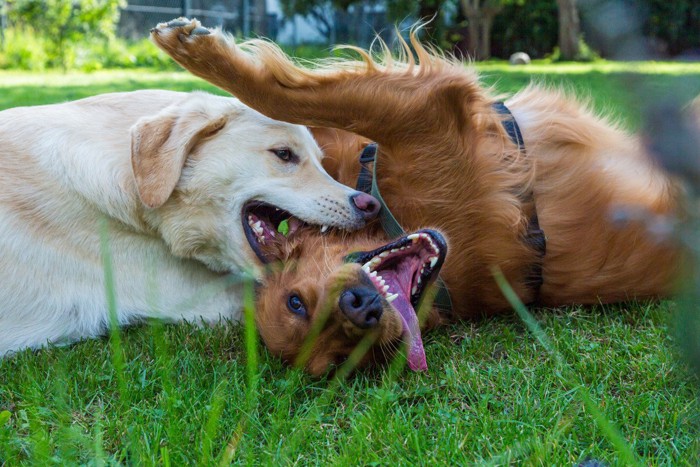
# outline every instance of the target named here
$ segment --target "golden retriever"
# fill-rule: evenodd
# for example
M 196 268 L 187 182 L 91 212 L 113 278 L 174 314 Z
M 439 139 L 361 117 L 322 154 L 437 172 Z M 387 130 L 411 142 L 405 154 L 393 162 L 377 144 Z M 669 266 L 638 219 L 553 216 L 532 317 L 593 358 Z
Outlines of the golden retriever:
M 221 318 L 240 319 L 241 295 L 223 273 L 248 271 L 261 274 L 262 245 L 274 237 L 279 222 L 304 222 L 350 229 L 361 228 L 379 209 L 374 198 L 335 182 L 321 166 L 321 151 L 306 128 L 269 119 L 234 99 L 199 93 L 188 94 L 165 91 L 140 91 L 104 95 L 64 104 L 10 109 L 0 112 L 0 303 L 0 355 L 23 348 L 72 341 L 105 333 L 109 324 L 102 243 L 107 243 L 113 267 L 117 323 L 126 324 L 147 318 L 212 322 Z
M 336 60 L 322 62 L 315 70 L 298 67 L 271 42 L 256 40 L 237 45 L 218 30 L 205 29 L 196 21 L 182 19 L 154 28 L 151 39 L 186 69 L 237 96 L 245 103 L 271 117 L 308 126 L 334 128 L 317 130 L 315 135 L 327 152 L 326 167 L 341 182 L 354 185 L 360 168 L 356 152 L 367 140 L 344 132 L 351 132 L 380 144 L 375 177 L 385 203 L 407 231 L 427 226 L 440 228 L 450 241 L 450 254 L 441 272 L 452 298 L 454 317 L 470 317 L 501 312 L 510 308 L 491 272 L 498 267 L 523 301 L 550 307 L 572 304 L 590 304 L 656 297 L 670 293 L 678 271 L 680 254 L 673 245 L 651 236 L 644 221 L 616 224 L 611 213 L 618 208 L 643 210 L 651 215 L 673 215 L 679 208 L 679 189 L 654 163 L 638 136 L 631 135 L 559 91 L 531 85 L 504 101 L 511 114 L 506 116 L 493 105 L 500 99 L 480 83 L 475 70 L 425 49 L 413 36 L 410 45 L 404 44 L 404 60 L 394 61 L 387 52 L 381 64 L 359 48 L 362 61 Z M 265 342 L 290 340 L 306 327 L 276 326 L 289 312 L 286 299 L 297 280 L 315 276 L 314 297 L 335 286 L 329 278 L 343 269 L 343 256 L 355 248 L 349 238 L 334 236 L 304 240 L 320 245 L 309 258 L 298 256 L 297 276 L 277 275 L 262 292 L 258 323 Z M 327 351 L 317 346 L 310 369 L 316 373 L 348 351 L 335 349 L 326 339 Z M 546 251 L 530 242 L 535 214 L 546 237 Z M 525 141 L 523 151 L 504 125 L 513 117 Z M 363 331 L 342 325 L 334 343 Z M 299 350 L 292 345 L 282 351 L 273 343 L 272 348 L 291 360 Z

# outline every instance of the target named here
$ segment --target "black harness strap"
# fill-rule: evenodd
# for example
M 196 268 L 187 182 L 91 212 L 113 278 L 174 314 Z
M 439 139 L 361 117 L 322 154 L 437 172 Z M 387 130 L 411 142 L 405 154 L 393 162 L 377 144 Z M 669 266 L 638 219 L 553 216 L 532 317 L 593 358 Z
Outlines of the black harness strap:
M 546 238 L 542 229 L 540 228 L 534 198 L 534 192 L 530 191 L 522 197 L 523 203 L 533 203 L 533 212 L 529 220 L 526 234 L 524 240 L 537 254 L 538 260 L 533 263 L 530 271 L 526 280 L 526 284 L 535 292 L 535 296 L 531 304 L 537 302 L 540 288 L 543 284 L 542 267 L 542 261 L 546 251 Z M 507 116 L 502 122 L 503 126 L 510 138 L 518 147 L 521 153 L 525 154 L 524 140 L 521 132 L 516 120 L 508 108 L 501 102 L 492 104 L 492 108 L 501 115 Z
M 405 234 L 405 232 L 388 208 L 381 196 L 376 179 L 377 143 L 372 143 L 364 148 L 359 159 L 361 166 L 356 189 L 372 195 L 381 203 L 379 218 L 383 229 L 391 239 Z M 534 208 L 533 213 L 529 220 L 527 231 L 523 240 L 537 253 L 538 260 L 534 262 L 525 283 L 536 293 L 533 302 L 537 301 L 539 290 L 543 282 L 542 271 L 542 260 L 546 251 L 546 238 L 539 225 L 536 208 Z M 516 144 L 521 152 L 525 153 L 524 141 L 519 126 L 509 110 L 502 102 L 492 104 L 492 108 L 498 113 L 507 117 L 502 120 L 502 125 L 512 141 Z M 439 277 L 436 282 L 437 292 L 433 303 L 440 311 L 450 314 L 452 310 L 452 302 L 447 288 L 443 280 Z M 534 194 L 530 191 L 521 199 L 525 203 L 534 202 Z M 367 168 L 372 163 L 372 169 Z

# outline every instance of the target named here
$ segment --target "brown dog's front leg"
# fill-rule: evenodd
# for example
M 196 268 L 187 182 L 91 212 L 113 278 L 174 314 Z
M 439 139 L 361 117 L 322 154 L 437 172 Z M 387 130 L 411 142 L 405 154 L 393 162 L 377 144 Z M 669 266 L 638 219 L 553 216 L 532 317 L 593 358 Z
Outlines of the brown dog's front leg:
M 464 83 L 455 83 L 465 73 L 450 73 L 454 79 L 445 79 L 444 72 L 452 68 L 447 62 L 431 57 L 422 47 L 417 54 L 424 54 L 423 60 L 436 62 L 432 68 L 407 65 L 381 66 L 367 58 L 364 62 L 345 62 L 314 70 L 297 67 L 274 43 L 255 39 L 239 45 L 219 30 L 204 29 L 197 20 L 181 19 L 159 25 L 152 30 L 151 37 L 156 44 L 190 72 L 231 93 L 253 108 L 272 118 L 304 125 L 339 128 L 363 135 L 381 143 L 392 143 L 397 138 L 405 139 L 414 137 L 423 142 L 437 130 L 444 133 L 452 125 L 444 120 L 450 108 L 457 108 L 459 114 L 464 111 L 463 105 L 455 105 L 455 90 L 463 89 Z

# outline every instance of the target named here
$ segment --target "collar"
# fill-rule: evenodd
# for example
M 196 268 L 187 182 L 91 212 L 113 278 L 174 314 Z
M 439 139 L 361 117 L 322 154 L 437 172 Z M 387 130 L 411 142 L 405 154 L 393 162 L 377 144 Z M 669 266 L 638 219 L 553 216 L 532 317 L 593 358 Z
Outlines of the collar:
M 360 155 L 361 169 L 358 178 L 356 189 L 372 195 L 381 203 L 379 218 L 383 229 L 390 238 L 396 238 L 406 233 L 386 205 L 377 186 L 376 175 L 377 143 L 372 143 L 365 147 Z M 537 212 L 535 207 L 528 223 L 528 227 L 523 241 L 537 253 L 537 260 L 533 263 L 525 283 L 534 291 L 535 297 L 531 303 L 537 302 L 540 288 L 543 282 L 542 271 L 542 259 L 546 252 L 546 238 L 538 222 Z M 524 140 L 517 122 L 508 108 L 502 102 L 492 103 L 492 109 L 505 117 L 502 121 L 502 125 L 513 143 L 517 145 L 521 152 L 525 153 Z M 439 277 L 436 282 L 437 292 L 433 303 L 440 311 L 449 315 L 452 313 L 452 301 L 448 290 L 443 280 Z M 526 203 L 531 202 L 534 206 L 534 196 L 532 191 L 521 196 L 521 200 Z M 367 168 L 372 163 L 372 169 Z

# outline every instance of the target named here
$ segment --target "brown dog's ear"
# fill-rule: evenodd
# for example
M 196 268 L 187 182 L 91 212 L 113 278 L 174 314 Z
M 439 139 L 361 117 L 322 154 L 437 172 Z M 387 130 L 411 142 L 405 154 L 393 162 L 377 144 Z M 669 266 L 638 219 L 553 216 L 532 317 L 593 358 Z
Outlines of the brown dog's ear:
M 227 122 L 227 116 L 212 118 L 202 113 L 196 112 L 181 114 L 165 111 L 155 116 L 141 119 L 131 128 L 131 163 L 139 196 L 144 205 L 153 208 L 161 207 L 171 195 L 179 179 L 187 157 L 199 142 L 221 130 Z

